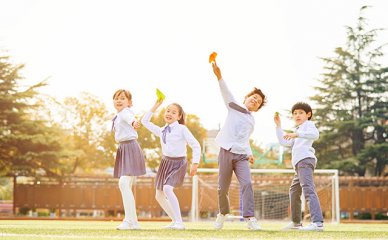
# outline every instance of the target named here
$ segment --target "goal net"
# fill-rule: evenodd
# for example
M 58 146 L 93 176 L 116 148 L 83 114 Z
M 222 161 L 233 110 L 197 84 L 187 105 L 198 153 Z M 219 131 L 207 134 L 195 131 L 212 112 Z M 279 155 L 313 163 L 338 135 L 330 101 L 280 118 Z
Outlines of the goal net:
M 254 193 L 255 211 L 255 217 L 261 220 L 290 220 L 289 193 L 289 188 L 295 172 L 291 169 L 252 169 L 251 174 L 252 184 Z M 203 168 L 198 170 L 197 175 L 193 177 L 192 198 L 192 210 L 191 215 L 192 221 L 197 221 L 209 219 L 216 217 L 218 210 L 218 169 L 207 169 Z M 325 221 L 339 223 L 339 193 L 338 170 L 317 169 L 314 173 L 314 181 Z M 240 199 L 240 194 L 239 182 L 233 173 L 233 178 L 229 190 L 229 197 L 231 213 L 228 217 L 239 219 L 241 218 L 242 207 Z M 302 211 L 304 220 L 308 220 L 310 216 L 303 194 L 302 196 Z

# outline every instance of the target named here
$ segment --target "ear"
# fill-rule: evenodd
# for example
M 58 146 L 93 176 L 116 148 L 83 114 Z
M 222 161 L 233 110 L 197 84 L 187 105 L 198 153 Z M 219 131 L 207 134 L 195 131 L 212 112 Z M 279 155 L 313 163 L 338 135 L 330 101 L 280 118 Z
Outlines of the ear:
M 307 115 L 308 118 L 311 118 L 312 114 L 311 112 L 308 112 Z

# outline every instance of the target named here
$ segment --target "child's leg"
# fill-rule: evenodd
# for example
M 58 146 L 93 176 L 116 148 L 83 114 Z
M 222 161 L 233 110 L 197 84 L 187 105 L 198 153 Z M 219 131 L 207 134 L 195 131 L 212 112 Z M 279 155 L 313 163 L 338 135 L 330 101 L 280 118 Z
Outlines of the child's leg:
M 297 223 L 301 223 L 302 219 L 301 204 L 301 197 L 302 189 L 300 185 L 298 174 L 295 174 L 292 181 L 289 191 L 289 195 L 291 212 L 291 216 L 292 222 Z
M 240 188 L 242 193 L 242 203 L 243 217 L 247 218 L 249 217 L 253 217 L 254 215 L 254 197 L 251 179 L 250 169 L 248 159 L 244 157 L 245 158 L 238 159 L 233 162 L 235 174 L 240 184 Z
M 220 213 L 224 215 L 230 213 L 230 207 L 228 194 L 232 176 L 233 172 L 232 160 L 231 156 L 233 154 L 221 148 L 220 151 L 218 158 L 219 175 L 218 182 L 218 195 L 219 209 Z
M 164 192 L 160 190 L 156 190 L 156 195 L 155 197 L 158 202 L 162 208 L 172 220 L 173 221 L 175 221 L 175 219 L 173 211 L 171 205 L 166 196 Z
M 323 218 L 321 209 L 318 196 L 316 192 L 315 187 L 313 180 L 313 175 L 314 169 L 315 159 L 311 158 L 307 158 L 298 163 L 297 172 L 298 170 L 299 179 L 305 198 L 310 210 L 311 218 L 312 222 L 323 222 Z
M 173 215 L 176 223 L 182 223 L 181 211 L 180 210 L 179 202 L 173 190 L 174 189 L 172 186 L 168 185 L 164 185 L 163 187 L 163 191 L 167 198 L 172 208 Z
M 137 223 L 138 219 L 137 218 L 135 202 L 134 196 L 132 192 L 132 185 L 135 179 L 135 176 L 121 176 L 119 180 L 119 186 L 122 196 L 123 204 L 124 206 L 125 218 L 124 220 L 130 221 L 136 223 Z

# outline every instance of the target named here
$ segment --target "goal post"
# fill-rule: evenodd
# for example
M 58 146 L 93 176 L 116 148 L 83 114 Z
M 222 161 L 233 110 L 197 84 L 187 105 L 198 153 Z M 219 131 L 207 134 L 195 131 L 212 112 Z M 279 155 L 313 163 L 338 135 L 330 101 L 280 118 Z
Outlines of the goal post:
M 289 219 L 289 201 L 288 192 L 290 184 L 295 173 L 294 169 L 251 169 L 252 184 L 254 192 L 255 204 L 255 216 L 262 220 L 282 220 Z M 214 217 L 218 210 L 218 169 L 212 168 L 199 168 L 196 175 L 192 178 L 192 194 L 191 221 L 198 221 L 202 218 L 207 217 Z M 340 223 L 339 177 L 337 169 L 316 169 L 314 172 L 314 181 L 324 214 L 325 220 L 334 223 Z M 241 208 L 240 197 L 239 184 L 234 175 L 229 191 L 229 195 L 231 207 L 231 218 L 240 218 L 240 212 Z M 304 198 L 302 195 L 302 210 L 305 205 Z M 306 212 L 303 213 L 306 217 Z

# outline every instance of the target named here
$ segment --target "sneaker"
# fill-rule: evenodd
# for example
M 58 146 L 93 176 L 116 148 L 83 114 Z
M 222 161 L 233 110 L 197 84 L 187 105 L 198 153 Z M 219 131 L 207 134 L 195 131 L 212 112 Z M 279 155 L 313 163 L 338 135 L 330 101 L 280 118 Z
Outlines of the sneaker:
M 130 226 L 130 230 L 140 230 L 141 228 L 138 223 L 139 222 L 134 222 L 136 223 L 132 223 Z
M 303 226 L 301 225 L 303 224 L 299 223 L 290 222 L 290 223 L 286 225 L 286 226 L 281 229 L 285 231 L 290 230 L 299 230 L 299 228 Z
M 310 225 L 304 227 L 300 227 L 299 230 L 304 231 L 323 231 L 324 229 L 323 225 L 319 225 L 316 223 L 313 223 L 309 224 Z
M 124 220 L 121 224 L 116 227 L 117 230 L 137 230 L 141 229 L 138 223 L 133 223 L 127 220 Z
M 185 228 L 185 227 L 183 223 L 175 222 L 170 228 L 170 229 L 179 230 L 184 230 Z
M 253 230 L 261 230 L 261 228 L 258 223 L 257 219 L 255 217 L 251 217 L 246 220 L 247 221 L 247 225 L 248 229 Z
M 121 223 L 121 224 L 116 227 L 117 230 L 130 230 L 131 224 L 129 221 L 125 220 Z
M 166 226 L 163 226 L 162 229 L 171 229 L 172 227 L 175 223 L 173 220 L 171 223 Z
M 219 230 L 223 228 L 223 225 L 226 218 L 226 215 L 224 215 L 220 213 L 218 215 L 217 213 L 217 218 L 215 222 L 214 227 L 217 230 Z

